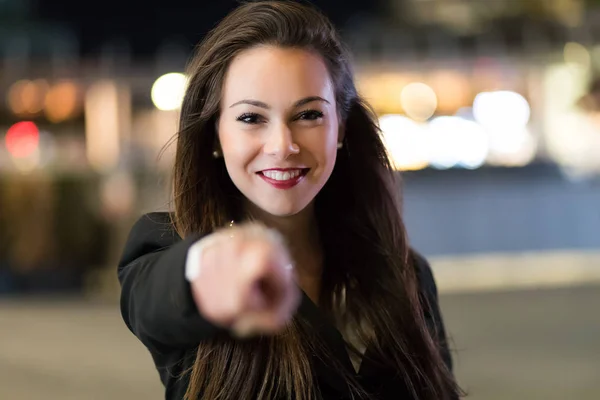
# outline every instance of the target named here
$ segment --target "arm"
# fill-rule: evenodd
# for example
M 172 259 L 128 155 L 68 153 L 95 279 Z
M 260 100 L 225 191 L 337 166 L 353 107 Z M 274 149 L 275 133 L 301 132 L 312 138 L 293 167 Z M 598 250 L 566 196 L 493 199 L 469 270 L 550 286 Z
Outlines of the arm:
M 168 213 L 153 213 L 142 216 L 134 225 L 125 246 L 118 268 L 118 276 L 121 287 L 121 312 L 124 320 L 129 328 L 150 350 L 163 351 L 169 348 L 186 348 L 198 345 L 201 341 L 218 333 L 220 329 L 204 319 L 199 313 L 193 300 L 190 285 L 185 278 L 185 266 L 188 250 L 200 237 L 194 236 L 182 240 L 173 229 Z
M 440 350 L 441 356 L 449 370 L 452 371 L 453 365 L 452 359 L 449 348 L 445 329 L 439 306 L 437 287 L 435 281 L 430 265 L 425 258 L 416 252 L 412 252 L 413 258 L 421 288 L 421 300 L 423 305 L 425 318 L 429 329 Z

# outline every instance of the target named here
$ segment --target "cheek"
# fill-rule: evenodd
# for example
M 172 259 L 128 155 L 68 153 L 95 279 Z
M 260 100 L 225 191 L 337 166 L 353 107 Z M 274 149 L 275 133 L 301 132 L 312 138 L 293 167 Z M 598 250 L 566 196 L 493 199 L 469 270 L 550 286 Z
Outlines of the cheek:
M 239 158 L 241 153 L 243 153 L 244 145 L 243 137 L 240 132 L 237 132 L 235 126 L 230 124 L 226 124 L 222 123 L 224 124 L 219 124 L 219 130 L 218 139 L 219 143 L 222 153 L 226 160 L 226 161 L 230 158 Z
M 235 144 L 232 133 L 233 127 L 226 123 L 219 122 L 217 126 L 217 130 L 218 134 L 217 136 L 218 144 L 223 154 L 230 153 L 233 148 Z
M 226 167 L 231 178 L 235 180 L 243 175 L 257 155 L 257 147 L 255 141 L 248 132 L 241 130 L 233 124 L 220 124 L 218 137 L 222 156 L 224 159 Z
M 338 128 L 337 124 L 333 124 L 327 127 L 326 131 L 318 138 L 319 144 L 315 143 L 315 147 L 318 147 L 320 150 L 320 158 L 328 164 L 335 162 L 337 152 L 338 132 Z

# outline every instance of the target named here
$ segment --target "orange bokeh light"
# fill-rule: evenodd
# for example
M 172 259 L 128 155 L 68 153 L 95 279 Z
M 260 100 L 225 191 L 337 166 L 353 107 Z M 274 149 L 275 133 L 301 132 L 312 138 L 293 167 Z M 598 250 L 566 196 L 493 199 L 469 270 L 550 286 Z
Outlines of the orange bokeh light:
M 46 95 L 45 104 L 45 113 L 48 119 L 52 122 L 60 122 L 69 119 L 76 113 L 78 106 L 78 89 L 76 84 L 66 81 L 54 85 Z
M 43 80 L 39 79 L 34 81 L 24 80 L 19 81 L 12 85 L 9 90 L 7 100 L 9 108 L 17 115 L 25 116 L 26 115 L 35 115 L 42 111 L 44 104 L 44 98 L 48 89 L 48 84 Z

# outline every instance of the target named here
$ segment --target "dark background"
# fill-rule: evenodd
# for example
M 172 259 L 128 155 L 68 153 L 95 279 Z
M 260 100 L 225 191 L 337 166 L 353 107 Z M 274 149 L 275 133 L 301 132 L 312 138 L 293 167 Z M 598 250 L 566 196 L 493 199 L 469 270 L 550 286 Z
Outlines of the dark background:
M 69 26 L 79 38 L 83 53 L 94 52 L 103 41 L 124 38 L 130 41 L 133 51 L 137 55 L 150 54 L 168 35 L 194 44 L 220 19 L 242 1 L 230 0 L 178 0 L 145 2 L 137 0 L 130 1 L 106 0 L 96 2 L 75 0 L 38 0 L 32 4 L 35 16 L 41 20 L 63 23 Z M 374 13 L 381 9 L 379 0 L 321 0 L 317 2 L 306 2 L 315 4 L 332 19 L 335 24 L 344 25 L 353 15 Z

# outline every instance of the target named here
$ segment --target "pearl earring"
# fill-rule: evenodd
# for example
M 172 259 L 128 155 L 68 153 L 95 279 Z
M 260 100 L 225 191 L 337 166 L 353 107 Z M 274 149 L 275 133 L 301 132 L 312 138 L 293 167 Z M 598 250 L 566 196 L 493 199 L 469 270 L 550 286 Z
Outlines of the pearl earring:
M 339 149 L 343 148 L 343 142 L 338 142 L 337 145 L 337 149 Z
M 220 155 L 218 151 L 216 149 L 215 152 L 214 150 L 212 154 L 214 159 L 219 158 Z

